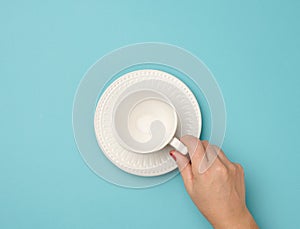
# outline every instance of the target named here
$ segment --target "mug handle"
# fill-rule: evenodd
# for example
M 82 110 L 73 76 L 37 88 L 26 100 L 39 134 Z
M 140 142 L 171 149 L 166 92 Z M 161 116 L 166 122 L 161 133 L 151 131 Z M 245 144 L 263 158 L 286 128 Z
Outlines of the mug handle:
M 177 151 L 184 155 L 187 155 L 188 151 L 187 147 L 179 140 L 175 137 L 170 141 L 170 143 L 169 144 L 177 150 L 175 151 Z

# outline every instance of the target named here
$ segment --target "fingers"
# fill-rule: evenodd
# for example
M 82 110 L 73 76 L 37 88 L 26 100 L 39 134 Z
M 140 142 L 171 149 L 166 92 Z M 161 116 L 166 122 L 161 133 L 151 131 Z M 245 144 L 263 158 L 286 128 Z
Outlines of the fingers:
M 193 175 L 191 167 L 191 165 L 188 158 L 180 153 L 176 151 L 172 150 L 174 151 L 170 151 L 170 154 L 175 161 L 176 161 L 177 165 L 182 177 L 185 186 L 187 190 L 191 190 L 192 184 Z
M 182 174 L 183 178 L 185 177 L 190 179 L 197 175 L 197 174 L 201 174 L 205 172 L 212 166 L 221 167 L 225 165 L 229 168 L 232 164 L 221 149 L 216 146 L 212 145 L 207 141 L 201 141 L 196 137 L 190 135 L 186 135 L 179 140 L 187 146 L 189 155 L 192 164 L 189 163 L 189 159 L 185 156 L 176 151 L 171 151 L 174 157 L 176 157 L 176 161 L 179 169 Z M 186 166 L 188 168 L 185 170 Z
M 201 141 L 197 138 L 188 134 L 180 139 L 181 142 L 187 146 L 190 159 L 191 159 L 191 164 L 193 173 L 197 173 L 198 168 L 201 160 L 204 156 L 205 154 L 205 150 L 203 146 Z
M 223 151 L 218 147 L 214 145 L 213 147 L 221 161 L 226 165 L 229 166 L 227 165 L 232 164 L 232 162 L 228 159 Z
M 204 148 L 205 150 L 206 148 L 209 143 L 208 141 L 204 140 L 202 141 L 201 141 Z
M 208 144 L 207 145 L 205 151 L 205 155 L 201 160 L 198 167 L 198 173 L 202 174 L 203 173 L 207 171 L 210 167 L 214 165 L 217 166 L 221 166 L 219 165 L 223 163 L 219 160 L 217 153 L 212 145 Z
M 189 156 L 191 159 L 193 158 L 198 147 L 199 142 L 201 144 L 200 140 L 196 137 L 190 135 L 186 135 L 181 138 L 180 139 L 180 140 L 183 144 L 187 146 L 188 150 Z
M 201 174 L 208 170 L 214 163 L 217 166 L 221 166 L 223 165 L 219 158 L 217 154 L 218 150 L 215 150 L 214 146 L 209 144 L 209 142 L 205 141 L 201 141 L 197 138 L 193 136 L 187 135 L 180 139 L 180 141 L 188 147 L 189 157 L 190 155 L 192 171 L 194 175 L 195 176 L 200 173 Z
M 174 150 L 170 151 L 170 154 L 174 160 L 175 160 L 177 165 L 180 172 L 187 166 L 190 164 L 189 161 L 189 159 L 185 156 L 178 152 Z
M 206 155 L 205 157 L 200 164 L 199 171 L 199 173 L 203 173 L 216 163 L 216 166 L 219 166 L 218 165 L 222 167 L 221 163 L 227 167 L 229 169 L 233 167 L 234 163 L 233 163 L 228 159 L 223 151 L 218 146 L 214 145 L 210 145 L 207 141 L 203 141 L 203 145 L 205 146 L 206 151 Z

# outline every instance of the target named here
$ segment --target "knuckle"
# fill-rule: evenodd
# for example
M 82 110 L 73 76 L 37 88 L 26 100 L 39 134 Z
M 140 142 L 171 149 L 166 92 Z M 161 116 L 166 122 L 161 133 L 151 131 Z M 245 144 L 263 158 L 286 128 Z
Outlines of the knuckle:
M 202 143 L 205 147 L 206 146 L 210 144 L 209 143 L 207 140 L 203 140 Z
M 234 164 L 229 164 L 228 168 L 229 166 L 229 168 L 232 172 L 236 172 L 238 169 L 236 165 Z
M 214 149 L 217 154 L 222 154 L 220 155 L 225 156 L 224 152 L 218 147 L 219 146 L 214 145 L 213 146 Z
M 243 170 L 243 168 L 241 164 L 237 163 L 235 164 L 238 169 Z
M 213 145 L 211 146 L 215 148 L 213 149 L 220 150 L 220 149 L 217 145 Z
M 241 172 L 243 175 L 244 173 L 244 169 L 241 164 L 237 163 L 236 162 L 236 167 L 240 173 Z
M 216 172 L 217 172 L 222 175 L 227 175 L 228 172 L 227 169 L 224 165 L 220 164 L 217 166 L 216 167 Z

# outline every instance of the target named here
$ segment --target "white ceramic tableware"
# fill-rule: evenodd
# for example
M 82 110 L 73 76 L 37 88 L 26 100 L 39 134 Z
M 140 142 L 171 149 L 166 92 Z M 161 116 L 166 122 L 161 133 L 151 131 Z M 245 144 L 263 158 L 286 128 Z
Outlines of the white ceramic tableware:
M 113 132 L 113 109 L 116 103 L 126 96 L 130 92 L 138 90 L 152 90 L 166 96 L 176 109 L 178 120 L 177 129 L 175 135 L 178 138 L 187 134 L 200 137 L 202 122 L 200 108 L 194 95 L 188 87 L 180 80 L 176 77 L 163 71 L 148 69 L 131 71 L 123 75 L 110 84 L 101 95 L 96 106 L 94 120 L 94 127 L 96 139 L 101 150 L 110 161 L 122 170 L 135 175 L 144 176 L 158 176 L 169 172 L 177 168 L 175 161 L 170 157 L 169 152 L 172 148 L 169 144 L 161 150 L 151 153 L 136 153 L 126 149 L 121 145 Z
M 187 154 L 187 147 L 174 136 L 177 128 L 178 119 L 176 109 L 167 97 L 161 93 L 153 90 L 140 90 L 129 92 L 126 96 L 121 98 L 115 105 L 113 113 L 113 129 L 115 136 L 121 145 L 128 150 L 139 153 L 152 153 L 162 149 L 169 144 L 184 155 Z

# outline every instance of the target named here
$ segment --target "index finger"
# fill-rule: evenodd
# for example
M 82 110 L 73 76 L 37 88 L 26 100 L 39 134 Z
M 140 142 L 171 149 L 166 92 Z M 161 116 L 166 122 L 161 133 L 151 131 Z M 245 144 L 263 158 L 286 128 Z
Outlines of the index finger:
M 190 159 L 191 160 L 192 170 L 194 174 L 197 172 L 200 164 L 200 162 L 205 155 L 205 149 L 202 143 L 199 139 L 195 137 L 190 135 L 186 135 L 181 138 L 180 141 L 187 146 Z

